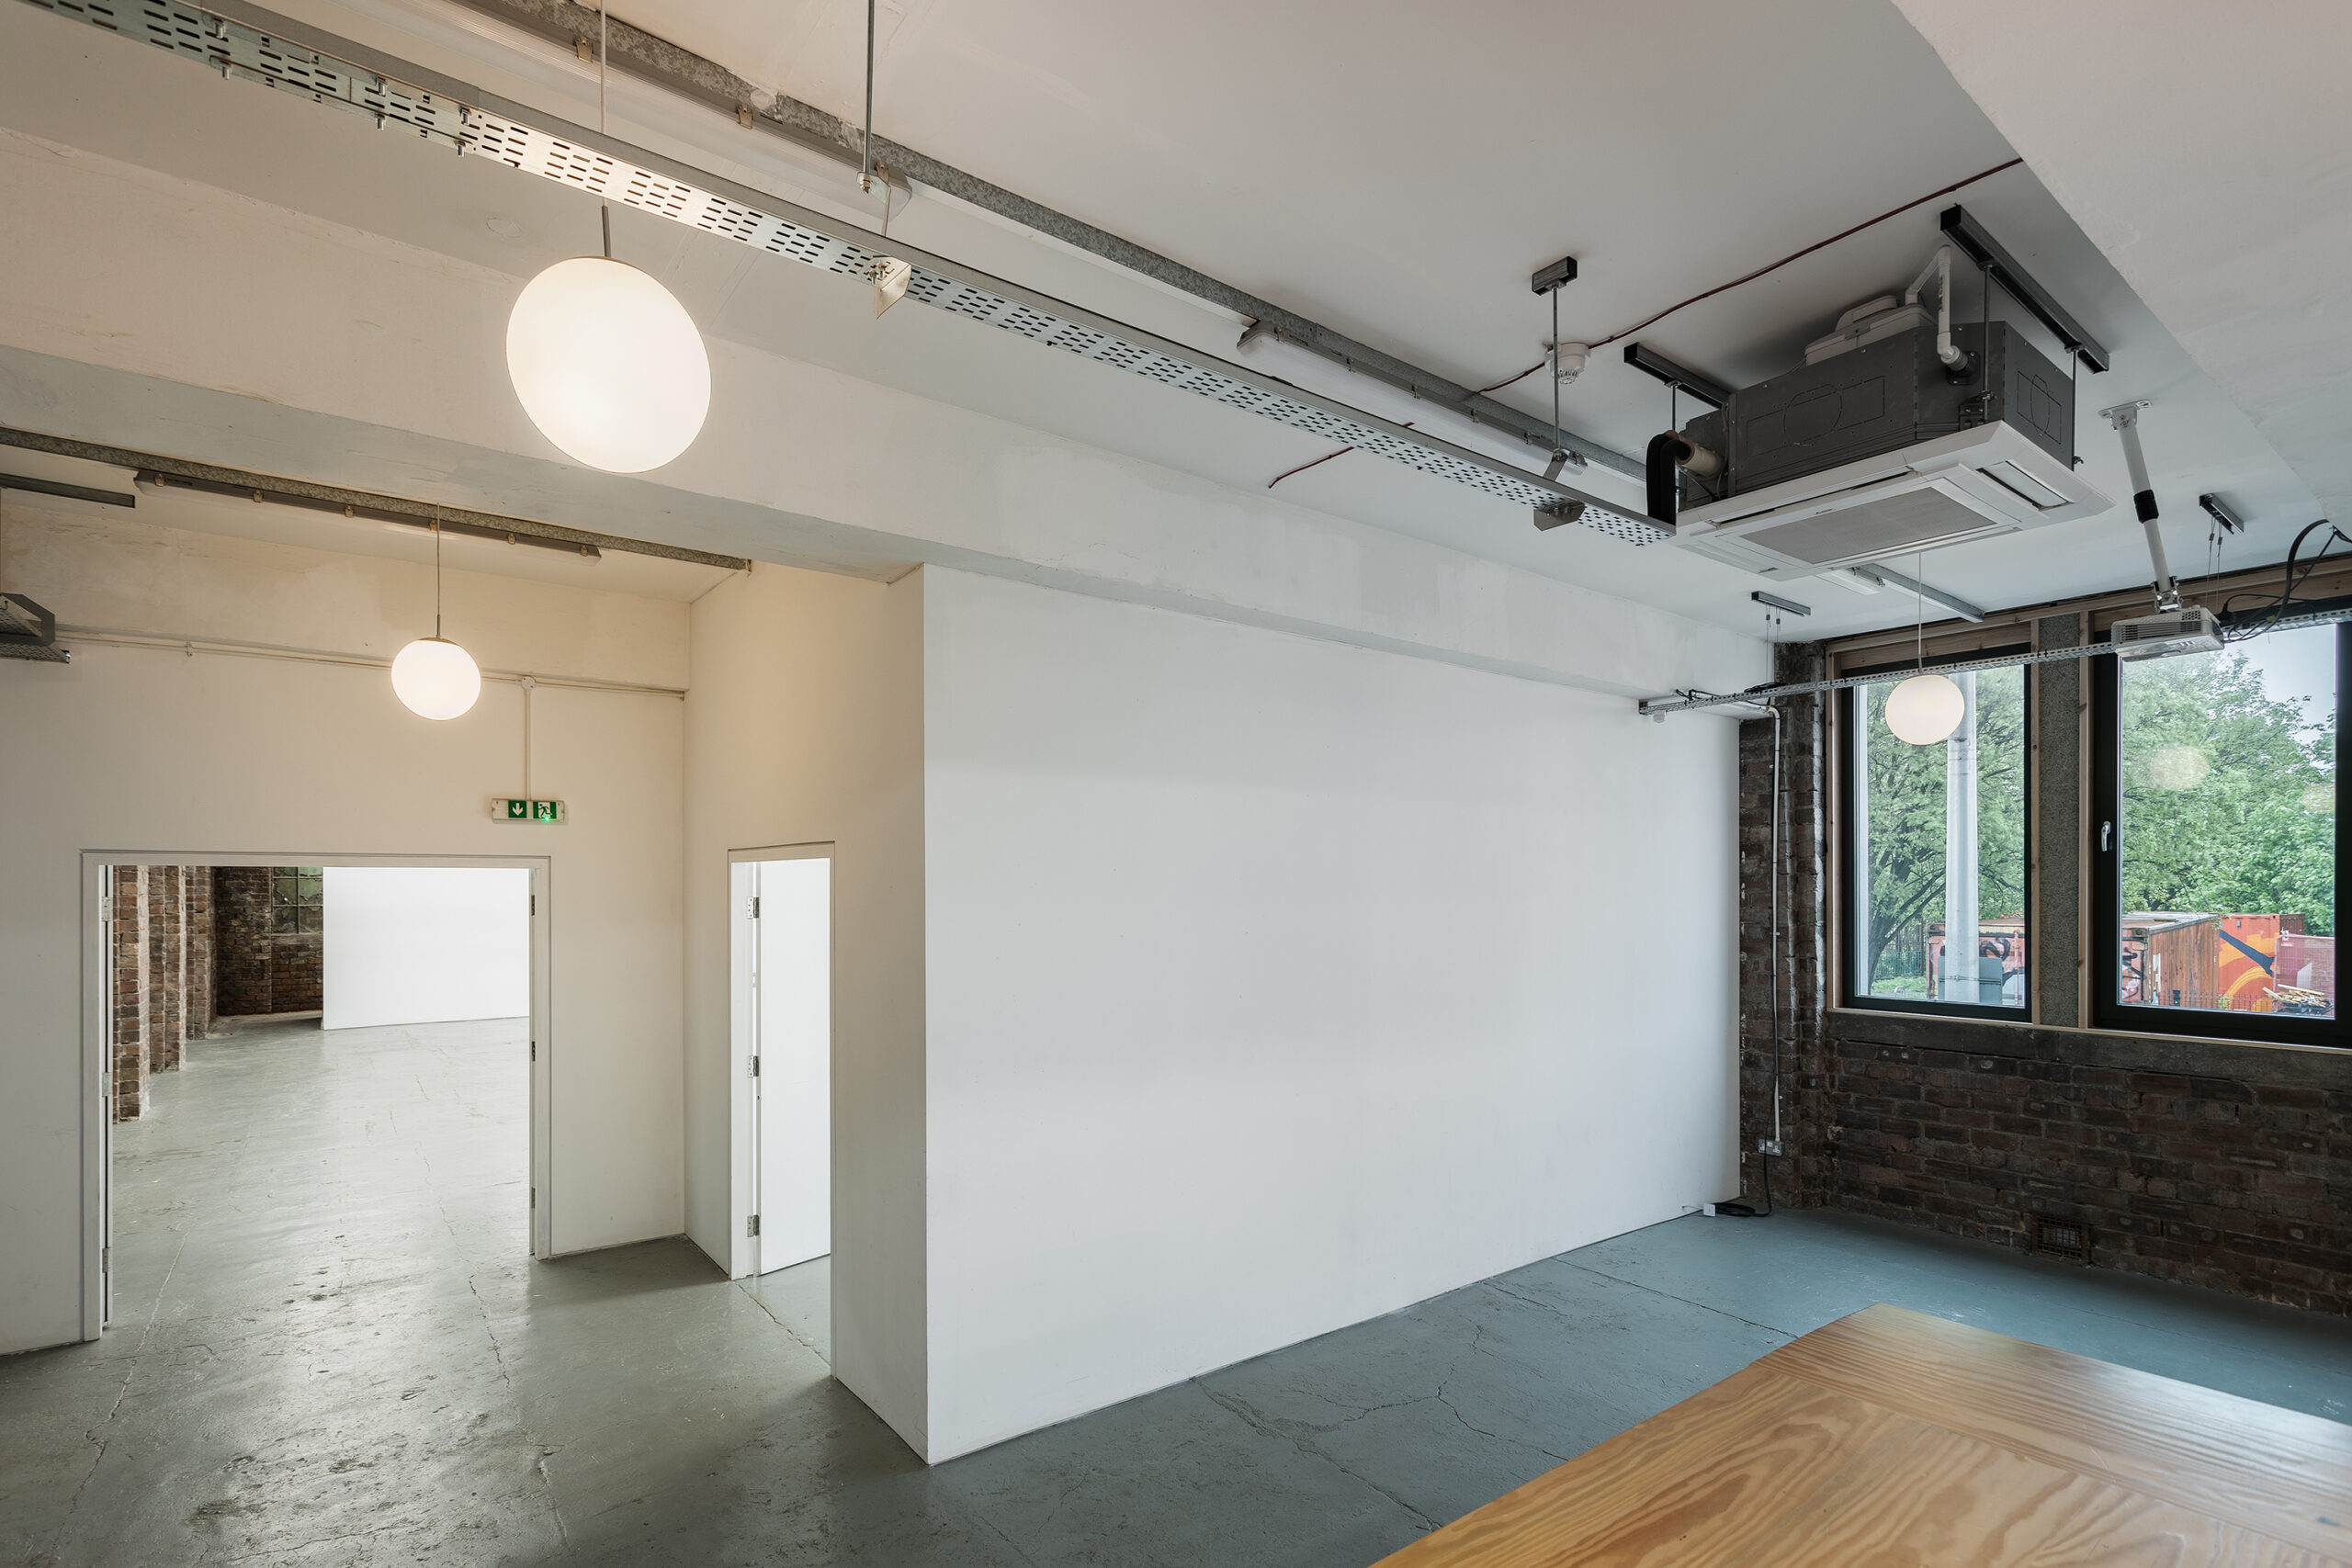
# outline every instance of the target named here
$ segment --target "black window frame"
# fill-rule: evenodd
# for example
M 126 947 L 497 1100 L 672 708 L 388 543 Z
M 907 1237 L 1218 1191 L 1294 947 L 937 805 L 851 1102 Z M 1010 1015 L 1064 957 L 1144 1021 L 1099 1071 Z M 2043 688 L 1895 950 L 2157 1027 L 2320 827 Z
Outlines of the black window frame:
M 2183 1035 L 2298 1046 L 2352 1047 L 2352 1027 L 2345 1017 L 2339 969 L 2337 1017 L 2321 1020 L 2282 1014 L 2196 1010 L 2120 1001 L 2120 868 L 2121 852 L 2120 752 L 2120 660 L 2109 656 L 2091 660 L 2091 784 L 2086 825 L 2091 876 L 2091 1019 L 2095 1028 L 2138 1034 Z M 2337 824 L 2335 856 L 2338 942 L 2347 862 L 2352 860 L 2352 836 L 2342 831 L 2343 749 L 2346 728 L 2346 694 L 2352 691 L 2352 622 L 2337 622 L 2336 652 Z
M 2033 857 L 2029 848 L 2022 874 L 2026 944 L 2024 1005 L 2015 1008 L 1946 1001 L 1931 998 L 1890 998 L 1864 995 L 1857 987 L 1858 956 L 1854 950 L 1854 912 L 1858 909 L 1859 869 L 1868 859 L 1856 841 L 1861 827 L 1854 808 L 1860 686 L 1838 690 L 1837 775 L 1839 803 L 1839 915 L 1838 933 L 1840 1006 L 1846 1009 L 1929 1016 L 1974 1018 L 2016 1023 L 2033 1022 L 2034 976 L 2038 950 L 2035 914 Z M 2019 643 L 1841 671 L 1841 676 L 1875 680 L 1883 676 L 2025 656 L 2031 646 Z M 2034 682 L 2023 682 L 2024 788 L 2029 823 L 2035 804 Z

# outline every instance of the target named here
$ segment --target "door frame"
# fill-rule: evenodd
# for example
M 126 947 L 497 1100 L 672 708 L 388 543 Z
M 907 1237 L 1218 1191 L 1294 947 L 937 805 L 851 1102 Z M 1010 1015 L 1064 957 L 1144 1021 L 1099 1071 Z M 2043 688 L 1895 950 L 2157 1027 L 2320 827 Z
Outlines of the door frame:
M 800 859 L 825 859 L 835 863 L 828 883 L 828 928 L 831 978 L 837 992 L 839 973 L 838 923 L 839 870 L 836 841 L 830 840 L 730 850 L 728 856 L 730 1126 L 730 1203 L 728 1272 L 730 1279 L 756 1278 L 760 1260 L 757 1239 L 748 1235 L 748 1223 L 759 1205 L 759 1093 L 749 1065 L 757 1049 L 757 1005 L 747 979 L 756 964 L 756 933 L 750 909 L 737 889 L 737 867 L 746 863 Z M 838 1048 L 829 1009 L 829 1056 Z
M 82 1145 L 82 1339 L 96 1340 L 105 1328 L 109 1303 L 106 1266 L 112 1225 L 107 1187 L 111 1169 L 111 954 L 106 951 L 107 868 L 119 865 L 438 867 L 527 870 L 530 874 L 530 1037 L 533 1043 L 529 1098 L 530 1251 L 535 1260 L 551 1257 L 552 1213 L 556 1200 L 551 1154 L 552 1068 L 556 1049 L 550 1007 L 551 916 L 553 897 L 550 856 L 187 851 L 82 851 L 81 855 L 82 1047 L 84 1076 Z

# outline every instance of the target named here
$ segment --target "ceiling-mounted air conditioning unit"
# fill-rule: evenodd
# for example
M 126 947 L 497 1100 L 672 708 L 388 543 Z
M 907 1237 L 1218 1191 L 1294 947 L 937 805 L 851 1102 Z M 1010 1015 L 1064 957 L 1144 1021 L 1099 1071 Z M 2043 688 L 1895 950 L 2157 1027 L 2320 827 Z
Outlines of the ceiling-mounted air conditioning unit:
M 1890 307 L 1814 344 L 1812 363 L 1734 394 L 1726 407 L 1690 422 L 1684 445 L 1706 456 L 1682 465 L 1676 544 L 1762 575 L 1788 579 L 2094 514 L 2109 508 L 2109 498 L 2079 479 L 2072 467 L 2073 388 L 2067 378 L 2003 322 L 1939 330 L 1914 308 Z M 1871 332 L 1879 315 L 1895 318 Z

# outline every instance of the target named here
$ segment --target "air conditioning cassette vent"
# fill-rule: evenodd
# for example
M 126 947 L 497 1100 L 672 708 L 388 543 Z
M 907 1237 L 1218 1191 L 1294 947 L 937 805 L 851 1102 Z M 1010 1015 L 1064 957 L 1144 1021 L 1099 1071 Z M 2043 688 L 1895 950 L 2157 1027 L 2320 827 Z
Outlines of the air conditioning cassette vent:
M 2119 658 L 2128 661 L 2189 653 L 2220 651 L 2224 645 L 2218 622 L 2211 611 L 2199 605 L 2181 610 L 2117 622 L 2109 629 L 2109 639 Z
M 1695 417 L 1683 434 L 1690 442 L 1725 455 L 1720 477 L 1681 472 L 1677 544 L 1763 575 L 1792 578 L 2085 516 L 2107 510 L 2109 499 L 2076 478 L 2072 459 L 2074 388 L 2053 365 L 2001 322 L 1956 326 L 1952 340 L 1970 358 L 1958 381 L 1938 357 L 1936 327 L 1916 310 L 1856 308 L 1804 365 L 1739 390 L 1723 409 Z
M 1678 519 L 1676 545 L 1766 576 L 1792 579 L 2094 514 L 2108 509 L 2110 502 L 2037 442 L 2003 422 L 1981 425 L 1686 509 Z

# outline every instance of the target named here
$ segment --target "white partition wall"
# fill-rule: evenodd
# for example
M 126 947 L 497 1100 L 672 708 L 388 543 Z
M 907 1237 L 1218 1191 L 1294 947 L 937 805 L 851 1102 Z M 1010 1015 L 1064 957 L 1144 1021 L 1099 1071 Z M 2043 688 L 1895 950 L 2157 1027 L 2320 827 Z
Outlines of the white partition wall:
M 322 1027 L 328 1030 L 524 1016 L 529 1011 L 529 872 L 511 869 L 328 866 L 323 872 Z
M 1725 722 L 1646 723 L 1626 700 L 932 568 L 924 584 L 929 1457 L 936 1461 L 1353 1323 L 1579 1245 L 1669 1218 L 1734 1190 L 1735 727 Z

